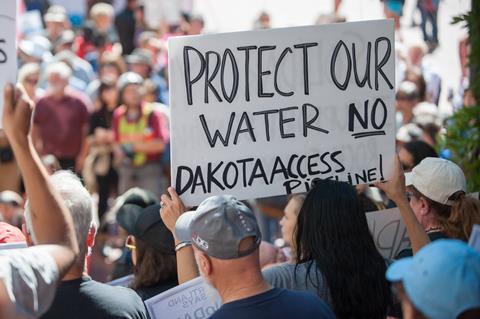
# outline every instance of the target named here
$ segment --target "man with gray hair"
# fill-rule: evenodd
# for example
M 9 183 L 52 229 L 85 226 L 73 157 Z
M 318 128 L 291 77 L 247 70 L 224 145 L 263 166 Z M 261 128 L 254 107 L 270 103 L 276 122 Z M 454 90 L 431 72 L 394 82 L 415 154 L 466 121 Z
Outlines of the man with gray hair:
M 96 228 L 94 224 L 92 215 L 93 203 L 90 195 L 76 175 L 69 171 L 58 171 L 51 176 L 50 180 L 54 187 L 60 194 L 71 214 L 76 232 L 79 254 L 74 264 L 62 280 L 50 310 L 41 318 L 146 318 L 145 308 L 139 296 L 131 289 L 111 286 L 94 281 L 86 273 L 85 260 L 94 244 Z M 31 231 L 28 204 L 25 213 L 26 227 L 35 244 L 35 233 Z
M 85 156 L 81 150 L 86 144 L 86 140 L 89 118 L 88 107 L 82 98 L 73 91 L 67 88 L 72 72 L 68 65 L 62 62 L 57 62 L 49 65 L 46 70 L 48 85 L 47 90 L 47 94 L 38 101 L 35 109 L 33 121 L 34 124 L 32 133 L 36 148 L 43 155 L 51 154 L 59 159 L 60 166 L 64 169 L 72 169 L 81 170 Z

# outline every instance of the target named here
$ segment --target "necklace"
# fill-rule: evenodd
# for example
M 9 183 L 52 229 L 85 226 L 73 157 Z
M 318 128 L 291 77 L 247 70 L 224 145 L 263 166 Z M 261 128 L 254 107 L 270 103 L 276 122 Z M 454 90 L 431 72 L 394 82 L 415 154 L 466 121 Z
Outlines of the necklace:
M 437 227 L 429 227 L 426 231 L 426 233 L 436 232 L 444 230 L 443 229 L 443 227 L 439 226 L 435 226 Z

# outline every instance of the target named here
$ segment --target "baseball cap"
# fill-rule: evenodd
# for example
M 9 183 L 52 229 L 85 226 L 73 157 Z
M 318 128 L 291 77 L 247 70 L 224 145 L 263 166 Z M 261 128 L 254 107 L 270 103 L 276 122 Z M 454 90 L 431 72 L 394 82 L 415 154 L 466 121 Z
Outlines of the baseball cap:
M 127 56 L 125 61 L 129 64 L 140 64 L 151 65 L 153 60 L 152 58 L 152 54 L 148 50 L 144 49 L 135 49 L 132 53 L 132 54 Z
M 133 84 L 142 85 L 143 83 L 143 78 L 138 74 L 134 72 L 126 72 L 122 74 L 118 80 L 117 84 L 117 88 L 121 91 L 128 85 Z
M 459 166 L 448 160 L 439 158 L 427 157 L 421 161 L 418 165 L 413 168 L 411 172 L 405 173 L 405 178 L 406 186 L 413 186 L 421 193 L 428 198 L 434 201 L 443 204 L 450 205 L 453 203 L 449 198 L 459 191 L 466 192 L 466 180 L 463 172 Z
M 160 216 L 160 205 L 156 204 L 143 208 L 141 206 L 134 204 L 124 204 L 119 210 L 117 214 L 117 221 L 128 233 L 145 242 L 150 247 L 158 250 L 166 254 L 174 255 L 175 253 L 173 236 L 163 222 Z
M 26 241 L 25 237 L 21 231 L 16 227 L 4 222 L 0 222 L 0 244 L 11 243 L 21 242 L 25 242 Z
M 190 211 L 181 215 L 176 224 L 176 236 L 181 241 L 191 241 L 194 246 L 208 255 L 220 259 L 235 259 L 249 255 L 257 249 L 261 241 L 261 234 L 255 217 L 253 213 L 246 205 L 229 195 L 222 195 L 209 197 L 201 203 L 195 211 Z M 241 241 L 252 236 L 255 239 L 251 246 L 240 252 L 239 248 Z
M 15 192 L 9 190 L 5 190 L 5 191 L 0 192 L 0 203 L 8 204 L 14 206 L 19 207 L 23 205 L 23 200 L 21 196 Z
M 422 125 L 426 125 L 432 123 L 438 125 L 440 120 L 438 107 L 434 104 L 429 102 L 421 102 L 415 106 L 413 110 L 414 120 L 417 124 Z
M 67 12 L 65 8 L 61 6 L 57 5 L 52 5 L 48 10 L 43 19 L 47 22 L 63 22 L 67 20 Z
M 426 317 L 434 319 L 447 319 L 454 318 L 468 310 L 480 307 L 480 254 L 460 240 L 453 240 L 441 239 L 430 244 L 421 249 L 415 256 L 402 259 L 392 264 L 388 269 L 386 275 L 387 279 L 392 282 L 402 282 L 406 293 L 411 301 Z

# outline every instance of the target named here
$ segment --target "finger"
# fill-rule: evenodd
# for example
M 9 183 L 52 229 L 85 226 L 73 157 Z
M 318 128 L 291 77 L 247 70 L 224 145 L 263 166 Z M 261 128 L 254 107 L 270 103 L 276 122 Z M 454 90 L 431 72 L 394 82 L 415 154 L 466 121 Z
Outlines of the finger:
M 172 204 L 172 201 L 168 195 L 164 194 L 161 197 L 161 201 L 163 202 L 164 206 L 168 206 Z
M 13 85 L 9 83 L 8 82 L 5 86 L 4 91 L 4 108 L 6 112 L 13 112 L 14 98 L 14 92 Z
M 180 202 L 179 196 L 178 195 L 173 187 L 168 187 L 168 189 L 167 190 L 171 197 L 174 204 L 176 204 Z

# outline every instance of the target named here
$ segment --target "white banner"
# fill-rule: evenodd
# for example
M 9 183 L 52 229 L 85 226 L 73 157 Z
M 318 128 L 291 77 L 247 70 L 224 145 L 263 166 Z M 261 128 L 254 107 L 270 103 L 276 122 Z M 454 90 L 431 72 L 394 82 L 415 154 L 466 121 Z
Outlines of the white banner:
M 389 209 L 371 212 L 366 213 L 367 221 L 370 230 L 374 239 L 375 244 L 378 250 L 384 258 L 390 259 L 394 259 L 400 251 L 409 247 L 410 243 L 407 231 L 398 208 Z
M 202 278 L 200 277 L 194 279 L 160 294 L 145 301 L 146 306 L 151 319 L 173 318 L 192 319 L 205 319 L 211 316 L 221 305 L 221 300 L 219 295 L 214 289 L 207 286 Z
M 10 83 L 15 84 L 16 80 L 17 66 L 16 41 L 16 24 L 17 4 L 17 0 L 2 0 L 2 9 L 0 15 L 0 86 L 1 90 L 0 95 L 0 128 L 2 128 L 2 123 L 1 118 L 3 117 L 4 95 L 3 90 L 6 83 Z
M 395 98 L 394 93 L 394 28 L 391 19 L 361 22 L 172 38 L 169 41 L 169 68 L 170 74 L 172 181 L 185 204 L 194 206 L 210 195 L 231 194 L 240 199 L 266 197 L 307 191 L 314 178 L 330 178 L 357 184 L 366 184 L 389 177 L 395 152 L 394 137 Z

